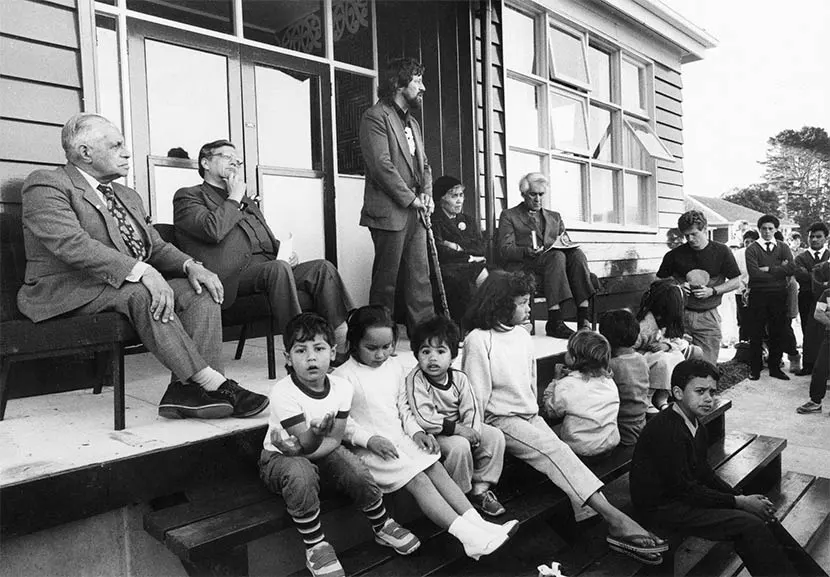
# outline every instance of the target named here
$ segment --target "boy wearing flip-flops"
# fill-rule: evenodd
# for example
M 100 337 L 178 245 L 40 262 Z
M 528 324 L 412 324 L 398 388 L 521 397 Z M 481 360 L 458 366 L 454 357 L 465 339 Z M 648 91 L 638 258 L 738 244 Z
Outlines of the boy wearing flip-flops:
M 712 410 L 719 373 L 715 366 L 703 360 L 686 360 L 676 366 L 671 377 L 673 404 L 648 422 L 642 432 L 635 448 L 630 475 L 630 488 L 632 503 L 646 526 L 663 534 L 682 536 L 694 536 L 717 541 L 732 541 L 750 574 L 775 576 L 798 575 L 768 525 L 776 522 L 774 505 L 764 495 L 741 495 L 716 475 L 707 460 L 708 441 L 706 430 L 698 421 Z

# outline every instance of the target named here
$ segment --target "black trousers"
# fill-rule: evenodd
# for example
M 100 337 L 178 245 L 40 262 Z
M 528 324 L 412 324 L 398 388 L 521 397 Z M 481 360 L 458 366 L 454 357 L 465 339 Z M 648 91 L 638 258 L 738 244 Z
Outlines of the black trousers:
M 830 375 L 830 334 L 825 332 L 824 337 L 820 344 L 813 367 L 810 385 L 810 397 L 813 402 L 817 403 L 821 403 L 826 394 L 828 376 Z M 825 327 L 816 321 L 815 323 L 823 328 Z
M 693 536 L 716 541 L 731 541 L 752 577 L 766 576 L 775 577 L 799 575 L 790 560 L 790 552 L 779 542 L 774 533 L 766 523 L 751 513 L 735 509 L 709 509 L 694 507 L 684 503 L 672 503 L 641 515 L 647 526 L 658 534 L 679 534 L 683 536 Z
M 820 345 L 824 337 L 824 326 L 813 318 L 816 304 L 816 299 L 812 292 L 800 291 L 798 298 L 798 304 L 803 336 L 803 364 L 804 368 L 808 369 L 812 368 L 816 360 Z
M 739 340 L 742 342 L 748 342 L 749 338 L 749 329 L 748 308 L 745 303 L 744 294 L 737 294 L 735 295 L 736 305 L 736 312 L 737 322 L 739 329 Z
M 792 353 L 796 351 L 794 335 L 791 326 L 787 307 L 788 292 L 786 288 L 777 291 L 761 292 L 754 290 L 750 291 L 748 310 L 750 327 L 749 331 L 750 349 L 750 368 L 753 373 L 760 373 L 762 362 L 762 346 L 766 328 L 768 338 L 768 366 L 772 370 L 778 370 L 782 356 L 784 352 Z

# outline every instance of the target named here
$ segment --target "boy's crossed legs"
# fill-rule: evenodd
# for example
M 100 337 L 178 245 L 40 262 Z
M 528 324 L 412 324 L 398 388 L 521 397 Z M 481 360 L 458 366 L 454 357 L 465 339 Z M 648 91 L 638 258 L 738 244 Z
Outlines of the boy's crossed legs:
M 264 451 L 260 459 L 260 477 L 270 490 L 282 496 L 286 504 L 286 508 L 303 539 L 306 548 L 307 566 L 313 575 L 325 575 L 329 577 L 345 574 L 332 547 L 326 542 L 320 521 L 320 478 L 333 485 L 336 490 L 349 496 L 371 523 L 377 543 L 394 548 L 397 553 L 404 555 L 414 552 L 421 544 L 417 537 L 390 518 L 384 507 L 382 494 L 369 471 L 358 457 L 340 445 L 329 454 L 314 462 L 302 456 L 291 457 L 274 452 Z

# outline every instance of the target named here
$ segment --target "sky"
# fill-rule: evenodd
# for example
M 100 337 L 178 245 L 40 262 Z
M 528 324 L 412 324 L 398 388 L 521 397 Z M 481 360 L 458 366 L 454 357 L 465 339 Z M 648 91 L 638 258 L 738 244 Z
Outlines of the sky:
M 797 130 L 804 126 L 818 126 L 830 131 L 830 53 L 827 48 L 830 37 L 830 0 L 789 0 L 782 2 L 767 0 L 661 0 L 668 6 L 717 39 L 719 46 L 706 52 L 703 60 L 683 65 L 684 185 L 686 194 L 717 197 L 735 187 L 742 187 L 762 181 L 767 139 L 785 129 Z

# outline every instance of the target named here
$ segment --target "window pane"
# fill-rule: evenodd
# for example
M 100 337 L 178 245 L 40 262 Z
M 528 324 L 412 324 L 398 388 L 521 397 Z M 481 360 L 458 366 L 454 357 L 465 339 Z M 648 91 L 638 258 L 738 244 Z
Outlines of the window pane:
M 163 2 L 155 0 L 127 0 L 127 8 L 136 11 L 198 27 L 225 33 L 232 34 L 233 30 L 232 14 L 233 0 L 180 0 Z
M 591 204 L 592 222 L 618 223 L 619 219 L 615 209 L 614 194 L 615 185 L 614 180 L 614 171 L 597 167 L 591 167 Z
M 550 122 L 552 138 L 552 147 L 561 150 L 585 152 L 588 148 L 588 142 L 585 112 L 585 102 L 578 98 L 551 91 L 550 96 Z
M 644 69 L 631 62 L 623 59 L 621 63 L 621 74 L 622 104 L 625 109 L 634 110 L 645 110 L 646 107 L 644 89 Z
M 642 147 L 647 154 L 654 157 L 669 161 L 674 161 L 674 157 L 662 143 L 657 135 L 648 124 L 638 120 L 629 117 L 624 120 L 629 129 L 630 133 Z
M 364 168 L 359 141 L 359 125 L 361 116 L 366 109 L 372 105 L 372 87 L 373 83 L 371 78 L 340 71 L 335 71 L 335 104 L 338 170 L 339 174 L 364 174 Z
M 229 137 L 229 117 L 227 64 L 225 56 L 205 52 L 146 39 L 145 49 L 150 141 L 150 154 L 164 157 L 171 148 L 180 147 L 187 151 L 190 158 L 197 158 L 199 149 L 206 142 Z M 198 88 L 198 99 L 194 93 L 194 88 Z
M 119 129 L 123 130 L 122 122 L 121 93 L 119 74 L 119 56 L 117 26 L 117 21 L 113 18 L 96 14 L 96 31 L 98 70 L 97 78 L 100 107 L 100 113 L 114 123 Z
M 596 106 L 591 106 L 590 109 L 591 153 L 591 157 L 603 161 L 610 162 L 613 160 L 612 151 L 613 142 L 612 135 L 612 116 L 611 112 Z
M 507 158 L 507 176 L 506 180 L 507 194 L 507 205 L 510 207 L 514 206 L 521 201 L 521 195 L 519 191 L 519 182 L 524 175 L 533 172 L 542 172 L 542 157 L 537 155 L 518 152 L 514 151 L 509 151 Z
M 610 55 L 595 48 L 589 45 L 588 52 L 588 62 L 590 70 L 591 94 L 592 98 L 600 99 L 606 101 L 611 101 L 611 76 Z
M 323 0 L 270 0 L 266 2 L 259 0 L 243 0 L 243 33 L 245 38 L 308 54 L 325 56 L 324 37 Z
M 173 197 L 176 191 L 182 188 L 195 185 L 203 180 L 199 175 L 197 169 L 191 167 L 177 166 L 168 166 L 152 163 L 150 167 L 150 176 L 153 195 L 152 217 L 154 223 L 162 223 L 173 224 Z
M 539 101 L 536 87 L 531 85 L 508 78 L 506 90 L 506 115 L 508 119 L 508 139 L 511 144 L 524 146 L 539 147 L 541 142 L 540 135 L 542 127 L 539 114 Z
M 302 261 L 325 258 L 324 211 L 324 191 L 322 179 L 270 174 L 262 174 L 261 179 L 262 212 L 269 226 L 273 231 L 275 236 L 283 242 L 292 238 L 292 247 Z
M 516 71 L 526 73 L 534 73 L 536 69 L 534 64 L 536 59 L 536 43 L 535 24 L 532 18 L 505 7 L 503 15 L 503 38 L 510 40 L 503 42 L 504 57 L 507 68 Z
M 632 129 L 626 126 L 625 130 L 624 145 L 624 164 L 626 167 L 640 170 L 650 170 L 649 164 L 650 158 L 638 139 Z
M 336 60 L 373 69 L 372 19 L 372 3 L 368 0 L 332 0 L 332 15 L 334 50 L 334 56 Z
M 560 212 L 566 224 L 577 221 L 584 222 L 585 205 L 584 200 L 583 165 L 557 159 L 551 159 L 550 191 L 546 197 L 551 209 Z
M 634 174 L 624 174 L 624 192 L 625 224 L 649 225 L 651 218 L 649 207 L 648 184 L 648 177 Z
M 255 66 L 255 88 L 257 117 L 258 161 L 259 165 L 321 170 L 319 81 L 317 77 L 298 72 L 261 66 Z
M 575 80 L 584 83 L 588 82 L 585 50 L 581 37 L 573 35 L 552 26 L 549 30 L 550 38 L 550 62 L 551 66 L 550 75 L 551 79 Z

